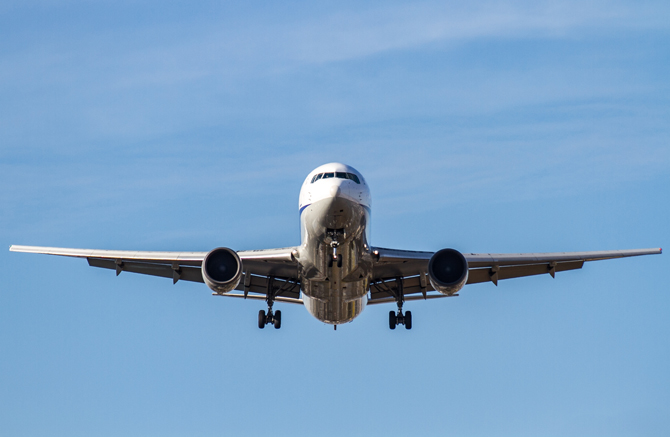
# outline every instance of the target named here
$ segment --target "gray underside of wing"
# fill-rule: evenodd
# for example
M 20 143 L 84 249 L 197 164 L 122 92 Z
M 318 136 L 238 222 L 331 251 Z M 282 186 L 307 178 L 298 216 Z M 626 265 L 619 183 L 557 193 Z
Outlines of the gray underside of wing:
M 434 252 L 413 251 L 381 248 L 372 248 L 373 254 L 375 254 L 376 261 L 373 266 L 373 281 L 390 278 L 412 276 L 417 276 L 422 272 L 426 272 L 429 261 Z
M 202 283 L 201 264 L 208 252 L 127 251 L 62 248 L 29 246 L 11 246 L 9 251 L 86 258 L 90 266 L 114 270 L 118 273 L 129 272 L 169 278 L 175 283 L 180 280 Z M 237 252 L 242 262 L 244 272 L 237 289 L 246 292 L 265 294 L 270 284 L 270 277 L 279 278 L 272 281 L 275 289 L 281 289 L 284 296 L 294 298 L 299 297 L 299 285 L 296 292 L 295 283 L 299 284 L 297 264 L 291 254 L 295 247 L 287 248 L 243 251 Z
M 467 284 L 490 282 L 497 284 L 499 280 L 546 274 L 554 275 L 558 272 L 580 269 L 586 261 L 602 260 L 661 253 L 661 249 L 636 249 L 627 250 L 576 252 L 501 254 L 483 254 L 463 253 L 469 264 L 469 275 Z M 427 279 L 428 262 L 434 253 L 378 248 L 372 248 L 378 259 L 373 269 L 373 280 L 370 287 L 372 300 L 392 297 L 398 281 L 402 281 L 403 294 L 427 293 L 434 290 Z

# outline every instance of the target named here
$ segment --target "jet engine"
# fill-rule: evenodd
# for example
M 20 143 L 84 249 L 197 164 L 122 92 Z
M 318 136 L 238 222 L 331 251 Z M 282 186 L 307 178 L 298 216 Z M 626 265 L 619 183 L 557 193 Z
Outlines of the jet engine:
M 208 253 L 203 260 L 201 269 L 203 279 L 209 288 L 219 294 L 229 292 L 235 289 L 239 283 L 242 275 L 242 263 L 236 252 L 228 248 L 219 247 L 213 250 Z
M 452 295 L 460 290 L 466 284 L 468 277 L 468 263 L 464 256 L 459 252 L 453 249 L 442 249 L 434 254 L 431 258 L 428 265 L 428 274 L 430 282 L 434 289 L 444 295 Z

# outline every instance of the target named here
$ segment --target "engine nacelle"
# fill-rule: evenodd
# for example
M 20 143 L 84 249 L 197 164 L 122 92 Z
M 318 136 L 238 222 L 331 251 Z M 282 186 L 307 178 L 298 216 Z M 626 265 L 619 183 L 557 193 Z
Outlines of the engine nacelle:
M 428 265 L 428 273 L 430 282 L 434 289 L 444 295 L 452 295 L 460 290 L 466 284 L 468 277 L 468 263 L 464 256 L 459 252 L 453 249 L 442 249 L 434 254 L 431 258 Z
M 203 260 L 201 270 L 203 279 L 209 288 L 219 294 L 229 292 L 235 289 L 239 285 L 243 270 L 242 263 L 236 252 L 228 248 L 219 247 L 213 250 L 208 253 Z

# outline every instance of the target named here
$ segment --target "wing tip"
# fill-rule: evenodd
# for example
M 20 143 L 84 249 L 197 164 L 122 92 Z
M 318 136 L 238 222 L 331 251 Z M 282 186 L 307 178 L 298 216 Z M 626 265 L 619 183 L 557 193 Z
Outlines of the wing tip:
M 25 253 L 34 252 L 34 250 L 39 249 L 44 249 L 44 248 L 36 246 L 13 245 L 12 245 L 10 245 L 9 250 L 9 251 L 14 252 L 18 252 Z

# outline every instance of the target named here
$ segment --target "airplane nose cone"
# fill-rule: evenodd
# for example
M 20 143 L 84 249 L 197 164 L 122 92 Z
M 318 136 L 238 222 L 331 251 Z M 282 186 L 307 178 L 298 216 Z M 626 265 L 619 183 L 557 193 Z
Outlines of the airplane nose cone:
M 330 187 L 330 191 L 331 197 L 339 197 L 341 193 L 341 190 L 339 185 L 335 186 Z

